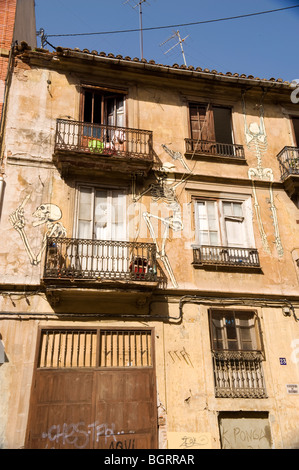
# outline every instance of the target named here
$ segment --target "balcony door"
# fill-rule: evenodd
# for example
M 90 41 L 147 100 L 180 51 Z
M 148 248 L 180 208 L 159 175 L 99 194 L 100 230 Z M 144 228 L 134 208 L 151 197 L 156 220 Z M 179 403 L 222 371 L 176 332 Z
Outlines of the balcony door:
M 118 127 L 122 127 L 125 125 L 124 112 L 124 98 L 123 94 L 100 89 L 87 88 L 83 88 L 82 95 L 81 118 L 85 125 L 83 127 L 83 139 L 98 139 L 106 144 L 113 141 L 115 130 L 105 127 L 107 126 Z
M 190 118 L 191 138 L 193 142 L 193 146 L 192 149 L 201 152 L 211 154 L 217 154 L 234 155 L 233 142 L 233 136 L 231 120 L 231 109 L 227 107 L 217 106 L 209 104 L 203 104 L 198 103 L 189 105 Z
M 106 189 L 87 186 L 80 186 L 78 193 L 78 208 L 77 231 L 77 238 L 85 241 L 80 244 L 80 257 L 81 269 L 92 273 L 106 273 L 110 275 L 122 272 L 127 272 L 129 262 L 128 258 L 127 247 L 118 242 L 126 241 L 126 196 L 124 191 L 119 189 Z
M 126 198 L 124 191 L 117 189 L 111 189 L 111 190 L 86 186 L 79 187 L 78 202 L 78 211 L 77 234 L 78 238 L 98 240 L 107 240 L 122 241 L 126 239 L 126 226 L 125 222 Z

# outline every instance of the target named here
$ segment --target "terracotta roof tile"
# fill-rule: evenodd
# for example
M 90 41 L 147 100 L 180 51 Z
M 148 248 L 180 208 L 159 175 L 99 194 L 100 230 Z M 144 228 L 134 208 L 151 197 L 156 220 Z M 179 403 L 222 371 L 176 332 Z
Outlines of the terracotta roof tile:
M 212 74 L 215 76 L 224 77 L 224 76 L 228 77 L 267 82 L 275 82 L 281 84 L 289 85 L 291 83 L 280 78 L 276 79 L 272 77 L 268 79 L 265 78 L 261 79 L 252 75 L 233 73 L 229 71 L 225 73 L 219 72 L 215 69 L 211 70 L 207 68 L 202 69 L 201 67 L 188 66 L 175 63 L 171 66 L 163 64 L 156 64 L 155 59 L 147 60 L 143 58 L 134 57 L 133 59 L 129 56 L 124 57 L 119 54 L 115 55 L 112 53 L 106 53 L 103 51 L 99 52 L 95 50 L 90 51 L 87 49 L 80 50 L 79 48 L 65 48 L 58 46 L 55 51 L 50 53 L 49 50 L 41 48 L 35 48 L 32 52 L 36 52 L 54 55 L 58 54 L 60 56 L 68 52 L 89 54 L 100 57 L 106 57 L 109 59 L 114 59 L 131 62 L 154 65 L 164 68 L 171 69 L 178 69 L 199 72 L 203 74 Z M 31 51 L 31 48 L 23 40 L 21 45 L 16 47 L 16 52 L 21 53 L 27 51 Z

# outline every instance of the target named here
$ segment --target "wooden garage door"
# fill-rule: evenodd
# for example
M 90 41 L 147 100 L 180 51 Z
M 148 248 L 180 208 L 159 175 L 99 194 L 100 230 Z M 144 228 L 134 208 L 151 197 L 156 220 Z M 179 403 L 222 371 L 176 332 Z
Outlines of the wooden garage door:
M 157 448 L 157 415 L 154 358 L 153 334 L 151 329 L 100 329 L 91 330 L 79 329 L 74 330 L 64 329 L 41 330 L 40 335 L 36 367 L 32 389 L 26 440 L 26 448 L 37 449 L 45 448 L 66 449 L 151 449 Z

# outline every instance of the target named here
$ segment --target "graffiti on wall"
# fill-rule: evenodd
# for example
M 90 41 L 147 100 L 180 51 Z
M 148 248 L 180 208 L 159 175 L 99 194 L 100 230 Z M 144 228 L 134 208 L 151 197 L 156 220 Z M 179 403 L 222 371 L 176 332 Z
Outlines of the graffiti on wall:
M 211 434 L 206 432 L 168 432 L 168 449 L 180 449 L 184 450 L 193 449 L 211 449 L 212 447 L 211 438 Z
M 41 204 L 32 214 L 34 220 L 29 228 L 29 230 L 36 227 L 44 226 L 46 229 L 42 242 L 41 247 L 37 254 L 34 253 L 30 245 L 28 237 L 25 229 L 29 225 L 25 216 L 25 207 L 29 200 L 31 195 L 29 193 L 18 206 L 15 211 L 10 214 L 9 219 L 13 227 L 17 232 L 21 238 L 28 256 L 31 264 L 37 266 L 40 262 L 47 243 L 47 237 L 66 237 L 66 230 L 59 220 L 62 218 L 62 211 L 57 205 L 50 203 Z
M 261 211 L 256 189 L 255 180 L 265 181 L 269 181 L 269 202 L 273 223 L 276 249 L 279 256 L 283 256 L 284 251 L 282 246 L 279 229 L 277 214 L 277 209 L 274 202 L 273 187 L 274 178 L 272 168 L 263 168 L 263 156 L 267 151 L 268 147 L 267 136 L 264 121 L 264 111 L 262 103 L 262 99 L 259 108 L 259 123 L 255 122 L 251 122 L 248 126 L 244 92 L 242 98 L 244 121 L 245 138 L 247 147 L 250 151 L 254 153 L 257 159 L 257 166 L 248 169 L 248 176 L 252 183 L 254 203 L 254 207 L 260 234 L 264 250 L 268 253 L 270 253 L 270 249 L 266 233 L 264 229 Z

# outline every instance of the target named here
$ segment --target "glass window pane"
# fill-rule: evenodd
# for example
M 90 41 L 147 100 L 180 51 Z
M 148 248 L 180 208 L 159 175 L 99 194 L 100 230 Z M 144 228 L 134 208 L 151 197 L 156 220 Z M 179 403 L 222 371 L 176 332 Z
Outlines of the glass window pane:
M 218 233 L 216 232 L 210 232 L 210 244 L 214 246 L 217 246 L 218 244 Z
M 211 218 L 215 218 L 215 201 L 207 201 L 206 206 L 207 204 L 207 211 L 209 219 Z
M 225 323 L 227 335 L 228 340 L 229 339 L 235 339 L 237 338 L 235 321 L 234 316 L 225 316 Z
M 197 204 L 197 208 L 199 227 L 200 231 L 207 230 L 208 230 L 208 223 L 206 211 L 206 207 L 204 202 L 200 202 Z
M 92 220 L 92 188 L 82 187 L 80 188 L 79 209 L 79 219 L 90 220 Z
M 78 238 L 83 239 L 88 239 L 92 238 L 92 227 L 91 222 L 82 220 L 80 220 L 78 226 Z
M 200 234 L 199 238 L 200 244 L 204 245 L 208 245 L 209 243 L 209 233 L 206 231 L 202 231 L 201 229 L 199 236 Z
M 230 216 L 228 215 L 233 215 L 232 212 L 232 206 L 230 202 L 223 202 L 223 209 L 224 215 Z
M 212 346 L 214 349 L 218 349 L 222 350 L 223 348 L 223 328 L 221 322 L 221 316 L 217 315 L 218 314 L 213 314 L 212 319 Z
M 241 217 L 243 216 L 242 205 L 242 203 L 238 203 L 234 202 L 233 204 L 232 202 L 233 214 L 234 216 Z
M 103 227 L 107 225 L 108 221 L 108 208 L 107 193 L 102 191 L 98 191 L 96 192 L 95 205 L 95 225 L 101 226 Z

